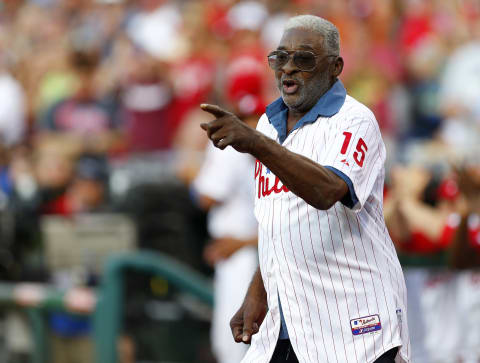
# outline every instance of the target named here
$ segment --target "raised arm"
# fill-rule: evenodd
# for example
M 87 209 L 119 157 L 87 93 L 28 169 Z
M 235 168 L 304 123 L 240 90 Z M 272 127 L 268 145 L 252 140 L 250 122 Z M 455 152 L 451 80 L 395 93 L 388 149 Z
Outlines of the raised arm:
M 216 147 L 223 149 L 229 145 L 240 152 L 249 153 L 260 161 L 276 175 L 289 190 L 317 209 L 325 210 L 331 207 L 345 196 L 348 191 L 348 187 L 345 181 L 328 169 L 317 163 L 301 155 L 292 152 L 261 133 L 249 127 L 233 114 L 215 105 L 202 104 L 202 109 L 214 115 L 216 119 L 208 123 L 204 123 L 200 126 L 205 130 Z

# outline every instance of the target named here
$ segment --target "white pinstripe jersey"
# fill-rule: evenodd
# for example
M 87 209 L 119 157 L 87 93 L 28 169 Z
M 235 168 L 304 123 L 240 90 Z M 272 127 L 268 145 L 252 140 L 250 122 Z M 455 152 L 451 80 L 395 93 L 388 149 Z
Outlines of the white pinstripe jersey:
M 338 112 L 330 117 L 321 117 L 290 132 L 282 144 L 289 150 L 309 158 L 324 166 L 328 166 L 350 183 L 358 200 L 354 206 L 347 207 L 339 201 L 327 211 L 317 210 L 289 191 L 264 165 L 257 161 L 255 167 L 256 191 L 255 214 L 259 223 L 259 257 L 262 276 L 268 298 L 269 309 L 258 333 L 253 336 L 250 348 L 242 363 L 269 363 L 276 344 L 280 328 L 279 297 L 292 346 L 300 362 L 318 362 L 341 363 L 373 362 L 383 353 L 396 346 L 401 346 L 397 362 L 410 362 L 410 351 L 406 313 L 406 290 L 402 270 L 383 218 L 383 197 L 385 148 L 376 119 L 369 109 L 351 97 L 346 95 L 345 101 Z M 257 130 L 279 142 L 278 132 L 265 114 L 259 120 Z

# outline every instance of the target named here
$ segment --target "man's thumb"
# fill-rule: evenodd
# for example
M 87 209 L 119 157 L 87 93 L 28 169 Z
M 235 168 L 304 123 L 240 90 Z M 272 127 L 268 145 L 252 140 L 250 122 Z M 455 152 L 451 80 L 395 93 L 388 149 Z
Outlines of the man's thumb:
M 257 323 L 249 319 L 245 319 L 245 324 L 244 322 L 242 341 L 246 343 L 249 343 L 251 339 L 251 336 L 259 332 L 259 327 Z
M 246 343 L 250 341 L 253 330 L 253 324 L 252 319 L 247 318 L 244 320 L 242 341 Z

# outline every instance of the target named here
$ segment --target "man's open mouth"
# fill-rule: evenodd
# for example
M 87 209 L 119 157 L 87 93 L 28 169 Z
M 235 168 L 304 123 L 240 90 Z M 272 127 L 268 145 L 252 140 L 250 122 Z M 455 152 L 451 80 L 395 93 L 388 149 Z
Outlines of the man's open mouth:
M 294 80 L 283 80 L 282 83 L 283 88 L 283 92 L 287 94 L 292 94 L 296 92 L 298 90 L 299 86 Z

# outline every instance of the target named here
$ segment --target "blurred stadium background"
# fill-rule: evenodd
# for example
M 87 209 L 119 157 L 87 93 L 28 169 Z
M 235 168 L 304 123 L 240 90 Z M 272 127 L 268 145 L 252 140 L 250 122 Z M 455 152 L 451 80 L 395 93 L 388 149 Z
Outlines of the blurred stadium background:
M 303 13 L 317 14 L 334 22 L 340 30 L 342 52 L 346 65 L 341 78 L 350 94 L 369 106 L 378 118 L 388 150 L 384 215 L 404 266 L 409 296 L 409 318 L 414 360 L 421 363 L 480 362 L 480 254 L 480 1 L 476 0 L 243 0 L 0 0 L 0 362 L 15 363 L 214 362 L 210 348 L 209 331 L 212 304 L 211 269 L 204 261 L 201 253 L 208 239 L 204 213 L 190 199 L 189 186 L 202 162 L 206 139 L 198 125 L 210 117 L 197 107 L 202 102 L 217 103 L 245 116 L 262 114 L 264 107 L 277 96 L 265 55 L 277 45 L 286 18 Z

